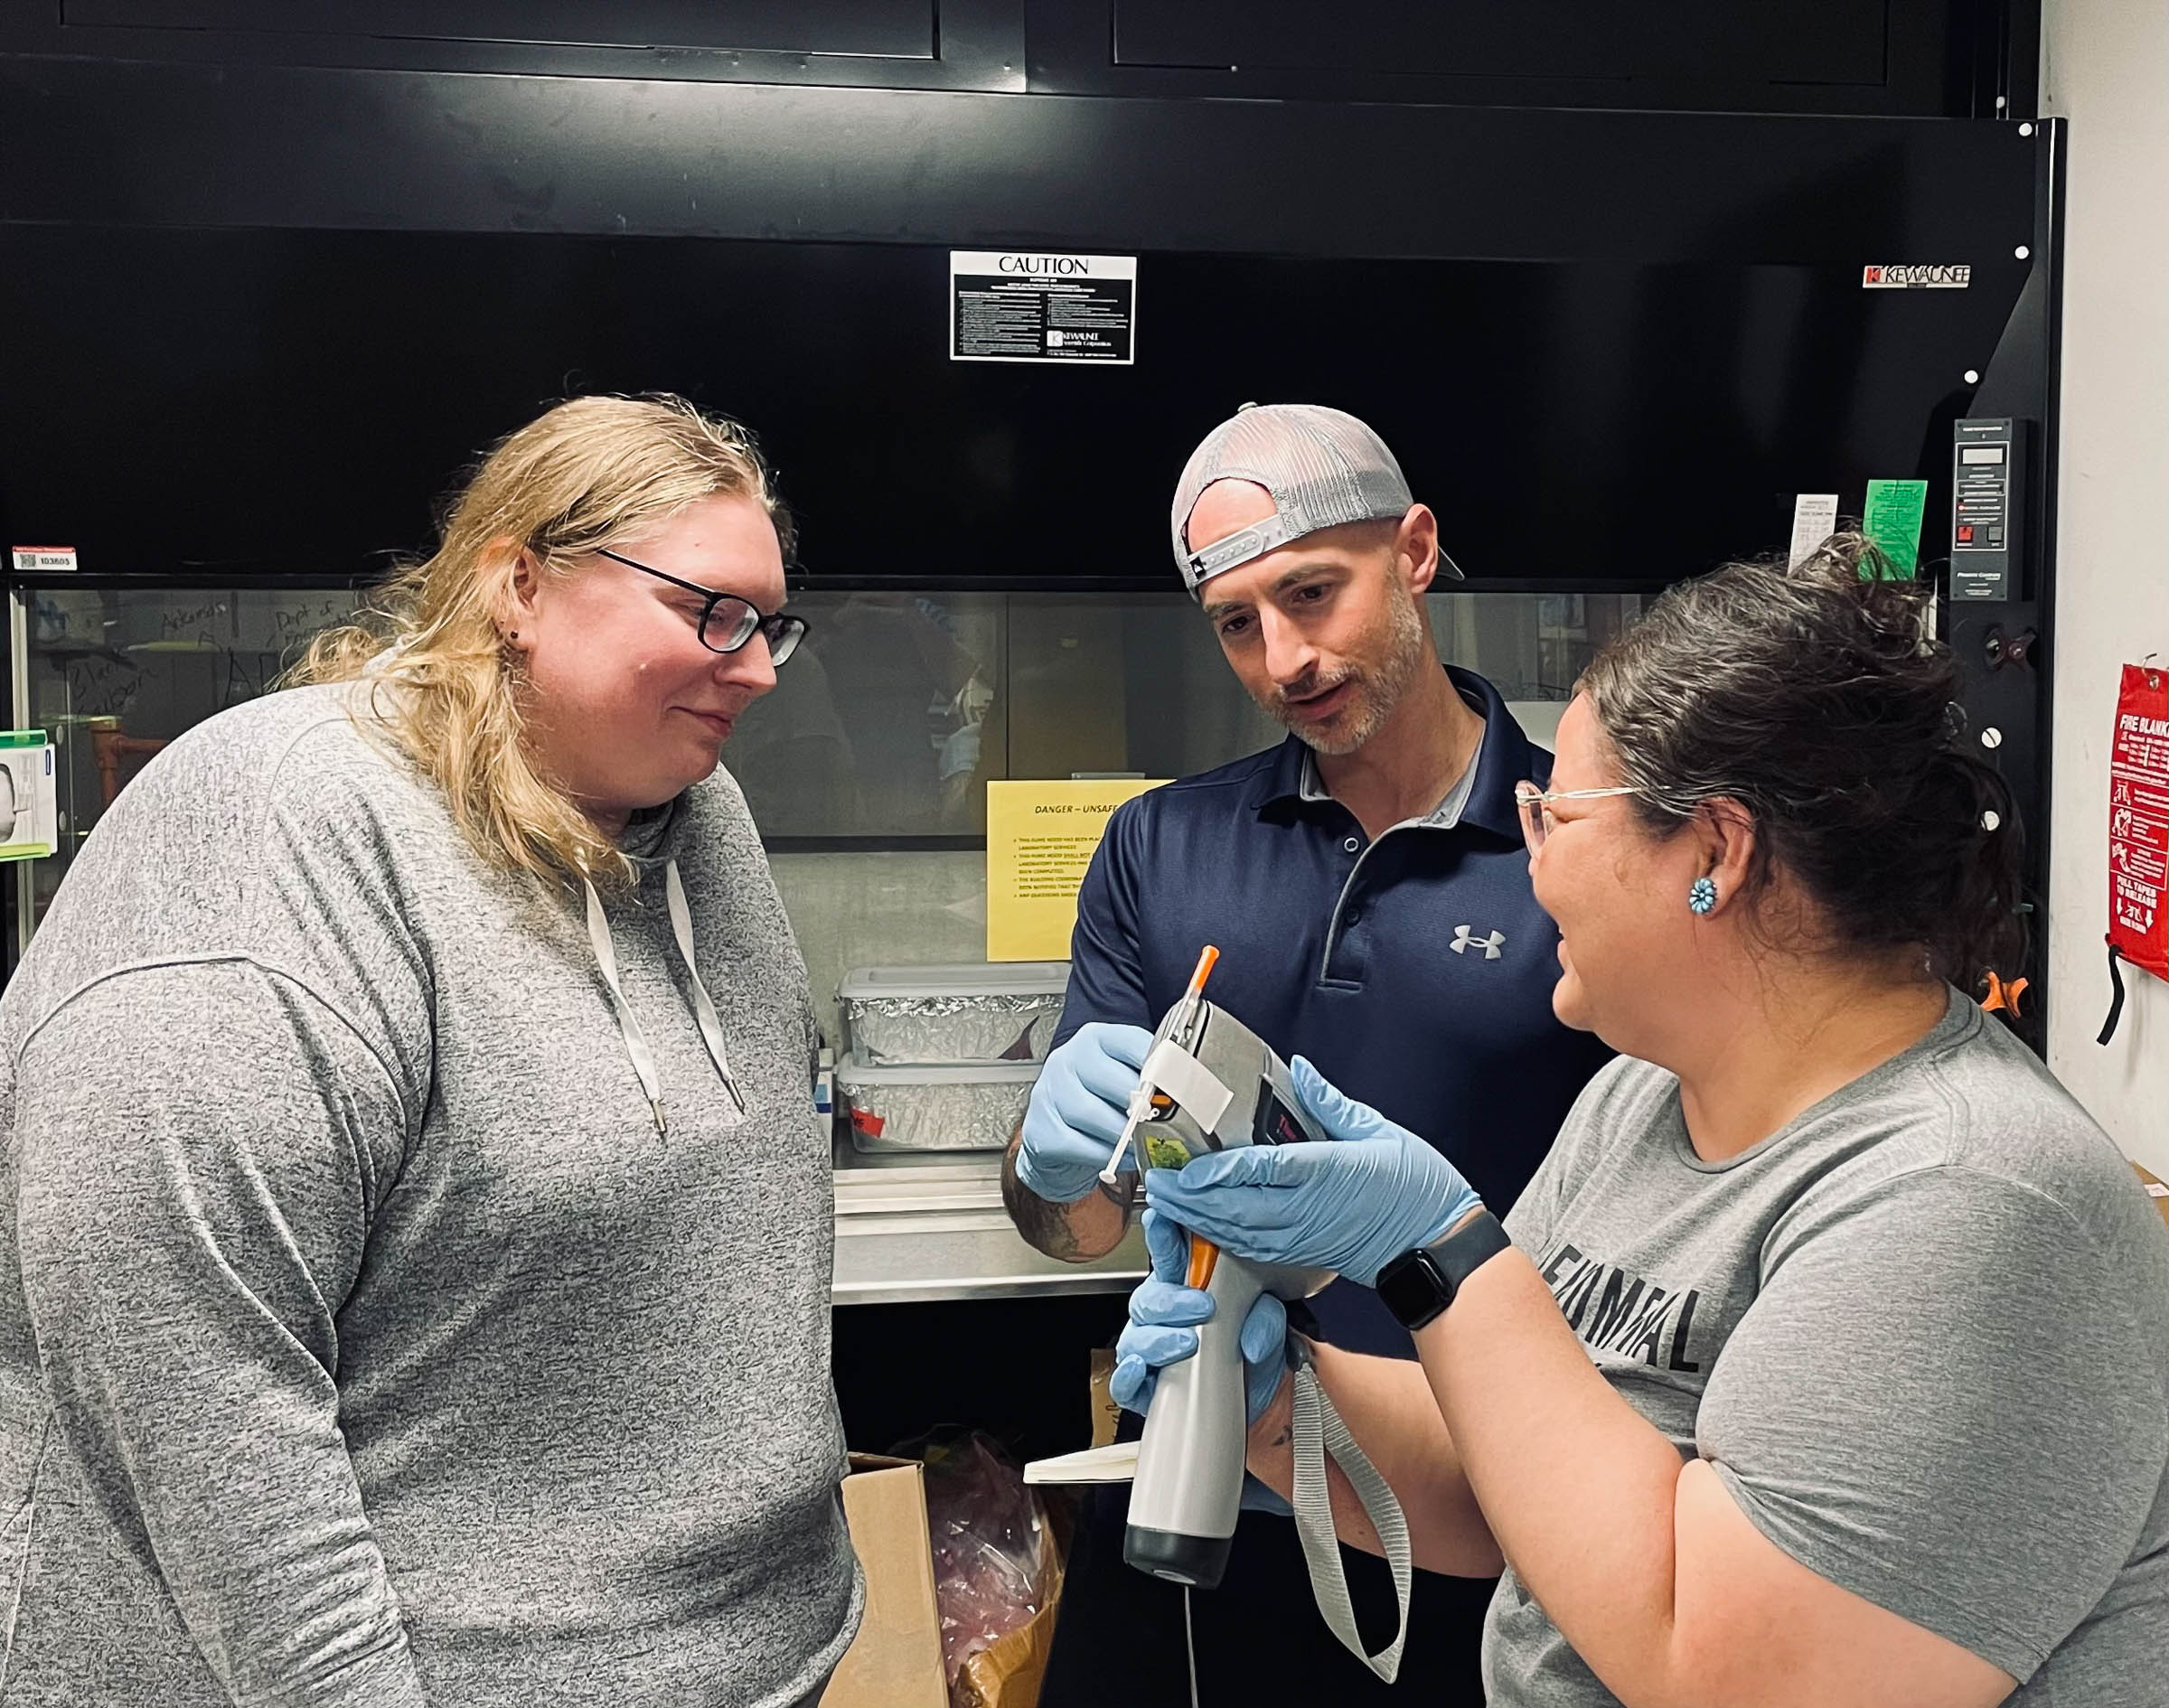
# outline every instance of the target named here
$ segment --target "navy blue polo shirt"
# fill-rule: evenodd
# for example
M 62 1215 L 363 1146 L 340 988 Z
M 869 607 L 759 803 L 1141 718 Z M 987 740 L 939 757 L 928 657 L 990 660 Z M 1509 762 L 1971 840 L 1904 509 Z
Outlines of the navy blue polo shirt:
M 1610 1054 L 1594 1037 L 1567 1029 L 1552 1014 L 1558 934 L 1534 898 L 1513 785 L 1549 780 L 1552 755 L 1529 742 L 1493 687 L 1474 673 L 1450 668 L 1451 680 L 1487 725 L 1472 773 L 1432 815 L 1394 826 L 1371 842 L 1354 816 L 1319 788 L 1308 749 L 1298 740 L 1145 793 L 1115 812 L 1080 890 L 1071 974 L 1056 1042 L 1092 1020 L 1152 1028 L 1183 992 L 1203 943 L 1222 951 L 1207 993 L 1284 1056 L 1306 1055 L 1330 1082 L 1435 1144 L 1502 1216 L 1534 1173 L 1581 1088 Z M 1369 1290 L 1339 1281 L 1314 1304 L 1326 1339 L 1357 1350 L 1406 1356 L 1412 1344 Z

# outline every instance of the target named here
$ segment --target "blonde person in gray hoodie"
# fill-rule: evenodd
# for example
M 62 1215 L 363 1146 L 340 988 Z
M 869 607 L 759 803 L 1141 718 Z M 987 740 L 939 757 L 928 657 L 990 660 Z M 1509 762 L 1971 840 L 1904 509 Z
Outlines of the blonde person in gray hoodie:
M 87 841 L 0 1007 L 0 1703 L 179 1708 L 792 1705 L 815 1697 L 858 1623 L 862 1593 L 836 1498 L 843 1453 L 829 1374 L 830 1157 L 809 1100 L 812 1026 L 803 967 L 721 745 L 804 632 L 785 615 L 782 513 L 749 437 L 677 400 L 586 398 L 558 406 L 492 451 L 450 511 L 440 549 L 380 596 L 381 619 L 320 640 L 291 689 L 206 721 L 155 759 Z

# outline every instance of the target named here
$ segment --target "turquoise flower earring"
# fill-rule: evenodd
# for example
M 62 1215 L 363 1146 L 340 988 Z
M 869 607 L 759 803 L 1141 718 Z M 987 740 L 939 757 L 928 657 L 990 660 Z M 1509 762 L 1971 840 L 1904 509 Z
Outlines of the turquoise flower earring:
M 1705 875 L 1694 880 L 1689 891 L 1688 905 L 1690 911 L 1697 915 L 1706 915 L 1714 910 L 1717 901 L 1717 890 L 1713 879 Z

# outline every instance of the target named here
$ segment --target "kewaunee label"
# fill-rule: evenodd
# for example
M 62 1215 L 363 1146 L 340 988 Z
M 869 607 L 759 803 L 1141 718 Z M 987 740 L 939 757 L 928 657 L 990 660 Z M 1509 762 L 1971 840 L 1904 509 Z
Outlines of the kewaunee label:
M 1965 289 L 1970 287 L 1970 264 L 1948 264 L 1943 265 L 1864 265 L 1862 282 L 1863 289 Z

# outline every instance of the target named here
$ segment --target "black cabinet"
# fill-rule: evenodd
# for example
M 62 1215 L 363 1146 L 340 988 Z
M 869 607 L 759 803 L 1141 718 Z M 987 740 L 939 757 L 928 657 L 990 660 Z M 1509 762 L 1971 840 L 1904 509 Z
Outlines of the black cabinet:
M 1022 0 L 0 0 L 0 52 L 144 64 L 334 68 L 338 69 L 851 87 L 1025 90 Z
M 1726 112 L 1800 112 L 2020 118 L 2033 116 L 2041 0 L 0 0 L 0 51 L 118 61 L 331 67 L 1022 92 Z
M 352 36 L 625 48 L 679 47 L 859 54 L 902 58 L 934 58 L 938 45 L 935 0 L 826 0 L 812 5 L 795 0 L 616 0 L 601 6 L 586 0 L 63 0 L 62 19 L 71 25 L 296 35 Z
M 1031 89 L 1049 92 L 1716 112 L 1798 112 L 2017 118 L 2033 116 L 2037 80 L 2040 0 L 1648 0 L 1630 5 L 1613 0 L 1026 0 Z
M 1310 0 L 1113 0 L 1113 62 L 1119 66 L 1218 68 L 1519 79 L 1708 80 L 1748 84 L 1873 83 L 1883 80 L 1887 21 L 1884 0 L 1759 0 L 1753 5 L 1710 5 L 1704 0 L 1660 0 L 1628 6 L 1612 0 L 1521 0 L 1506 6 L 1481 0 L 1436 0 L 1416 6 L 1401 0 L 1340 0 L 1329 8 Z

